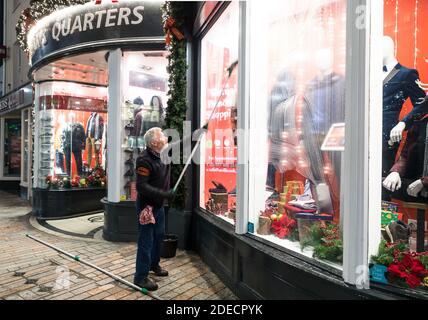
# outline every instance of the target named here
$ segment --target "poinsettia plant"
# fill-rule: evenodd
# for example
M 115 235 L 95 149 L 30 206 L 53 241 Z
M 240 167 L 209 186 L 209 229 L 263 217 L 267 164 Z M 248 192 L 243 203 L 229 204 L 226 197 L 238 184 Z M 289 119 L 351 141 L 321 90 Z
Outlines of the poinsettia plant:
M 428 289 L 428 252 L 420 253 L 412 252 L 411 253 L 407 242 L 401 241 L 394 243 L 388 243 L 384 240 L 382 240 L 379 249 L 378 255 L 372 257 L 371 259 L 373 263 L 383 265 L 387 267 L 387 278 L 389 282 L 407 286 L 411 288 L 416 288 L 420 287 Z
M 425 277 L 428 276 L 428 272 L 427 270 L 418 258 L 417 253 L 403 253 L 401 261 L 395 258 L 393 263 L 388 267 L 389 278 L 393 279 L 397 277 L 405 281 L 410 288 L 414 288 L 419 287 L 422 283 Z

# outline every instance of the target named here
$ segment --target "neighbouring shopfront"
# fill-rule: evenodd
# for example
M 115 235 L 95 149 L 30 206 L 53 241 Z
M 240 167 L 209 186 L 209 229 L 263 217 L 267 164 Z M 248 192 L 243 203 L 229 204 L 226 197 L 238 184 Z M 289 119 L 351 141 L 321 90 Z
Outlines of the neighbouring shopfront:
M 114 241 L 129 241 L 135 238 L 137 231 L 135 223 L 135 203 L 136 197 L 134 161 L 145 146 L 142 137 L 149 128 L 161 125 L 166 113 L 167 97 L 167 63 L 160 2 L 132 1 L 121 1 L 117 3 L 106 1 L 99 4 L 92 2 L 70 6 L 58 10 L 38 21 L 29 31 L 28 44 L 31 66 L 30 74 L 35 88 L 33 212 L 38 219 L 58 219 L 105 210 L 104 238 Z
M 202 257 L 241 298 L 294 299 L 353 299 L 428 298 L 428 273 L 426 219 L 428 208 L 426 166 L 426 129 L 428 77 L 427 62 L 428 48 L 426 44 L 428 1 L 397 1 L 372 2 L 366 1 L 319 0 L 311 1 L 231 2 L 199 3 L 192 41 L 192 65 L 197 69 L 190 84 L 194 99 L 193 121 L 201 125 L 211 119 L 199 152 L 201 164 L 194 167 L 193 217 L 193 246 Z M 237 60 L 239 66 L 229 75 L 230 68 Z
M 31 166 L 32 156 L 31 152 L 32 144 L 31 130 L 33 95 L 33 89 L 31 84 L 27 84 L 4 96 L 0 100 L 0 153 L 2 156 L 0 159 L 0 188 L 6 190 L 20 191 L 22 198 L 29 199 L 31 195 Z

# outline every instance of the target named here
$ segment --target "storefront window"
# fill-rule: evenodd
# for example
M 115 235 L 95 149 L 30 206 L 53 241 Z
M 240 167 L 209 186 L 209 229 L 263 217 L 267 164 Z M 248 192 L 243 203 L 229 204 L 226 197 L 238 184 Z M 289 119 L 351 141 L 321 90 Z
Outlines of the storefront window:
M 130 200 L 135 202 L 137 197 L 136 186 L 136 173 L 134 170 L 135 160 L 142 151 L 146 148 L 144 140 L 145 133 L 151 128 L 164 126 L 166 113 L 168 85 L 167 64 L 166 51 L 151 51 L 146 52 L 124 52 L 124 70 L 123 75 L 124 87 L 122 113 L 122 156 L 123 170 L 121 186 L 121 200 L 124 201 Z
M 21 123 L 20 119 L 5 119 L 4 124 L 4 165 L 3 172 L 5 177 L 19 177 L 21 170 Z
M 340 187 L 342 155 L 344 151 L 346 37 L 346 0 L 322 1 L 290 0 L 251 4 L 251 22 L 258 25 L 251 27 L 250 114 L 250 221 L 254 234 L 269 241 L 307 256 L 322 260 L 340 268 L 343 257 L 340 204 Z
M 237 120 L 237 90 L 238 74 L 236 70 L 228 69 L 238 58 L 239 27 L 239 2 L 231 2 L 219 19 L 201 41 L 201 66 L 202 70 L 201 79 L 201 116 L 200 120 L 203 125 L 209 121 L 208 132 L 204 137 L 201 144 L 200 189 L 200 207 L 222 218 L 231 223 L 236 223 L 236 192 L 237 170 L 237 140 L 236 136 Z
M 46 82 L 39 84 L 39 110 L 36 110 L 38 125 L 38 133 L 37 137 L 39 146 L 38 175 L 38 187 L 68 188 L 91 187 L 105 187 L 105 175 L 107 144 L 106 138 L 107 120 L 107 88 L 68 82 Z
M 384 0 L 384 39 L 380 47 L 383 51 L 383 77 L 382 178 L 382 192 L 381 227 L 382 241 L 377 255 L 372 257 L 371 281 L 423 290 L 428 286 L 428 237 L 427 229 L 428 201 L 428 131 L 427 127 L 428 117 L 428 66 L 427 62 L 428 44 L 424 40 L 428 34 L 428 1 L 424 0 L 410 2 L 401 0 L 392 1 Z

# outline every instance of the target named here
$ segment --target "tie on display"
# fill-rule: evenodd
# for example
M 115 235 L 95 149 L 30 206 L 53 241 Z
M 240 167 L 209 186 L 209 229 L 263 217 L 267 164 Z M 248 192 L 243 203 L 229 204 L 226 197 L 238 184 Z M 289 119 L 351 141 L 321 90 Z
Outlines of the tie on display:
M 386 66 L 383 66 L 383 72 L 387 72 L 388 70 Z

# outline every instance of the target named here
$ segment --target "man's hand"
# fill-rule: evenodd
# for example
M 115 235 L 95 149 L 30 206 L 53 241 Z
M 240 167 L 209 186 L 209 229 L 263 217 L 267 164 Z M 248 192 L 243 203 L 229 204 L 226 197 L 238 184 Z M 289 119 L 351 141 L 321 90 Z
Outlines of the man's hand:
M 406 126 L 407 125 L 403 122 L 400 122 L 391 130 L 390 135 L 390 141 L 394 142 L 392 143 L 397 143 L 401 141 L 402 139 L 402 134 Z
M 171 190 L 167 192 L 166 197 L 168 200 L 172 200 L 174 199 L 176 195 L 176 191 L 173 190 L 175 189 L 171 189 Z
M 424 186 L 421 179 L 418 180 L 414 182 L 408 187 L 407 192 L 410 196 L 415 197 L 417 197 L 420 192 L 421 192 L 424 187 Z
M 383 186 L 388 190 L 394 192 L 400 189 L 401 187 L 401 179 L 399 173 L 395 172 L 392 172 L 383 182 Z

